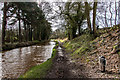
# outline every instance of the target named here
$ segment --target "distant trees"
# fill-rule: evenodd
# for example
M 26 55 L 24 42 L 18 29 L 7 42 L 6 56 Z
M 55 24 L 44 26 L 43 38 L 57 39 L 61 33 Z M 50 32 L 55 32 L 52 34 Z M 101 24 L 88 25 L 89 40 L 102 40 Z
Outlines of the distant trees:
M 118 2 L 116 2 L 116 0 L 113 2 L 98 2 L 98 7 L 97 11 L 98 9 L 96 17 L 98 22 L 99 22 L 99 25 L 103 27 L 109 27 L 107 28 L 111 27 L 115 27 L 115 25 L 118 25 L 119 20 L 118 19 L 119 15 L 118 14 L 119 9 L 118 11 L 119 7 L 116 6 L 119 6 Z
M 52 32 L 52 34 L 50 38 L 55 39 L 59 39 L 57 38 L 63 39 L 67 37 L 66 33 L 64 28 L 62 27 L 63 28 L 59 28 Z
M 84 5 L 80 2 L 72 2 L 74 3 L 70 2 L 67 2 L 65 5 L 65 7 L 63 11 L 62 10 L 62 15 L 63 15 L 66 22 L 66 29 L 68 34 L 68 38 L 71 39 L 75 38 L 76 37 L 76 33 L 78 30 L 78 35 L 80 36 L 82 32 L 81 31 L 81 26 L 83 23 L 86 17 L 85 14 Z
M 66 2 L 64 9 L 62 12 L 62 13 L 64 16 L 65 20 L 67 24 L 66 25 L 66 29 L 68 33 L 68 39 L 72 39 L 76 37 L 76 33 L 78 32 L 79 37 L 82 33 L 82 24 L 83 26 L 86 21 L 84 20 L 87 20 L 87 25 L 90 33 L 94 33 L 96 36 L 96 22 L 95 24 L 96 20 L 96 14 L 97 6 L 97 2 L 94 2 L 93 4 L 93 20 L 92 25 L 94 26 L 91 26 L 90 12 L 92 9 L 92 7 L 89 5 L 92 5 L 87 2 L 81 3 L 83 2 Z
M 67 33 L 68 31 L 68 39 L 72 39 L 76 37 L 76 35 L 77 33 L 79 37 L 80 36 L 82 32 L 83 28 L 81 27 L 85 25 L 86 22 L 87 26 L 87 27 L 90 33 L 90 34 L 94 34 L 95 37 L 99 36 L 96 34 L 100 32 L 97 31 L 97 27 L 99 27 L 99 26 L 104 28 L 105 27 L 113 27 L 113 26 L 118 24 L 118 20 L 117 16 L 118 18 L 118 12 L 117 14 L 118 8 L 116 7 L 118 4 L 118 2 L 114 1 L 116 2 L 83 2 L 85 3 L 81 2 L 66 2 L 64 6 L 63 5 L 63 9 L 61 9 L 61 12 L 64 17 L 65 21 L 65 25 L 67 26 L 65 26 Z M 60 9 L 62 7 L 61 5 Z M 115 4 L 114 6 L 112 5 Z M 114 18 L 113 16 L 114 14 Z
M 5 39 L 7 39 L 6 37 L 8 36 L 5 36 L 10 34 L 8 33 L 9 34 L 5 34 L 5 27 L 8 19 L 8 25 L 13 26 L 16 24 L 18 24 L 18 35 L 17 40 L 18 38 L 19 42 L 25 41 L 40 40 L 45 40 L 49 39 L 49 38 L 51 31 L 51 25 L 47 20 L 44 13 L 43 12 L 41 8 L 37 3 L 33 2 L 15 2 L 7 3 L 9 2 L 5 3 L 7 2 L 4 3 L 3 14 L 4 14 L 3 19 L 3 24 L 2 29 L 3 27 L 2 31 L 3 29 L 2 33 L 3 35 L 2 37 L 3 41 L 2 39 L 3 43 L 2 41 L 3 45 L 5 43 Z M 15 28 L 16 31 L 17 27 L 17 25 Z M 15 31 L 14 34 L 16 34 Z M 7 10 L 6 8 L 7 6 Z

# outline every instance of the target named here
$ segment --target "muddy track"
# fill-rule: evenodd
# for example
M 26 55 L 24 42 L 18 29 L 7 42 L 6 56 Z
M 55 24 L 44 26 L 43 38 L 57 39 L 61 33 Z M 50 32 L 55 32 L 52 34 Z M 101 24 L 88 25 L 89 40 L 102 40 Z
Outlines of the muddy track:
M 57 54 L 54 60 L 52 61 L 54 62 L 52 66 L 52 68 L 48 73 L 46 77 L 47 78 L 86 78 L 85 74 L 82 74 L 82 73 L 85 69 L 84 70 L 84 65 L 80 64 L 82 65 L 76 66 L 73 62 L 72 63 L 68 57 L 69 56 L 65 53 L 64 48 L 61 48 L 60 44 L 57 49 L 57 53 L 55 54 Z M 76 72 L 75 69 L 78 69 L 79 66 L 79 69 L 82 71 L 80 72 Z

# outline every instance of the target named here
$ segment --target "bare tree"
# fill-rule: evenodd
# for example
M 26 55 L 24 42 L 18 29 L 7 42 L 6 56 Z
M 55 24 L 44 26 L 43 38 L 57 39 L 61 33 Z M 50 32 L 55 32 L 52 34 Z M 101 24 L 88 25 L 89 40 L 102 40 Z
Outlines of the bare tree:
M 116 4 L 116 0 L 115 1 L 115 24 L 116 26 L 117 14 Z
M 110 16 L 111 14 L 110 19 L 110 23 L 112 28 L 112 17 L 113 15 L 111 10 L 112 6 L 111 8 L 112 2 L 110 2 L 109 6 Z

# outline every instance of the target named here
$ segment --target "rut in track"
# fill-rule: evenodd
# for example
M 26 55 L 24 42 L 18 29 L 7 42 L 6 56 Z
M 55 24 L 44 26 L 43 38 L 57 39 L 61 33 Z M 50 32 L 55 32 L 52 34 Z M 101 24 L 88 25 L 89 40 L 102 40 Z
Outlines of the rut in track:
M 75 69 L 78 69 L 78 65 L 77 67 L 73 62 L 72 63 L 66 54 L 65 53 L 63 49 L 64 48 L 61 48 L 60 44 L 57 49 L 57 53 L 55 54 L 57 54 L 54 60 L 52 61 L 54 62 L 52 66 L 52 68 L 48 73 L 46 77 L 49 78 L 86 78 L 86 77 L 82 72 L 84 72 L 84 70 L 85 70 L 83 65 L 81 65 L 83 64 L 79 65 L 79 69 L 81 69 L 81 72 L 80 72 L 76 72 Z

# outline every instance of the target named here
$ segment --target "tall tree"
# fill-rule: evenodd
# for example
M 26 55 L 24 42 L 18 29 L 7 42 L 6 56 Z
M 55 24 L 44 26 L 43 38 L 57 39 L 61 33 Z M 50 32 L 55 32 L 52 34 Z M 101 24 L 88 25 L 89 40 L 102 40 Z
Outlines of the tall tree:
M 93 32 L 96 37 L 96 22 L 95 24 L 96 20 L 96 12 L 97 6 L 97 2 L 94 2 L 93 7 Z
M 90 14 L 90 7 L 88 3 L 89 2 L 85 2 L 85 11 L 87 19 L 87 24 L 90 31 L 91 33 L 92 31 L 91 27 Z
M 6 12 L 7 16 L 7 19 L 9 19 L 9 24 L 7 24 L 16 27 L 14 26 L 18 21 L 18 31 L 14 34 L 18 33 L 17 34 L 16 36 L 20 43 L 22 41 L 26 41 L 30 40 L 28 41 L 37 40 L 42 40 L 49 39 L 49 38 L 51 31 L 51 26 L 47 19 L 46 18 L 44 13 L 41 8 L 43 7 L 39 7 L 39 5 L 37 3 L 33 2 L 34 3 L 22 2 L 23 3 L 19 2 L 12 2 L 11 4 L 10 2 L 8 6 L 11 8 L 6 11 L 10 13 L 7 14 Z M 8 29 L 8 33 L 12 33 L 9 31 Z M 23 29 L 22 26 L 22 22 L 23 24 Z M 14 33 L 14 30 L 11 31 Z M 10 37 L 13 37 L 11 34 Z M 4 28 L 3 30 L 5 30 Z M 8 35 L 7 37 L 9 37 Z
M 79 2 L 72 2 L 74 3 L 70 2 L 67 2 L 65 5 L 65 7 L 63 11 L 62 12 L 63 16 L 64 14 L 64 18 L 67 24 L 66 27 L 67 25 L 66 30 L 67 30 L 69 39 L 72 39 L 76 37 L 77 29 L 78 31 L 78 35 L 80 36 L 82 32 L 81 31 L 81 27 L 86 17 L 83 15 L 85 15 L 85 11 L 83 3 Z
M 2 30 L 2 44 L 5 44 L 5 33 L 7 21 L 6 19 L 7 17 L 7 2 L 4 2 L 3 15 Z
M 116 0 L 115 1 L 115 26 L 116 24 L 117 16 L 117 12 L 116 5 L 117 7 L 116 3 Z
M 20 10 L 18 8 L 18 13 L 17 13 L 19 25 L 19 41 L 20 43 L 22 38 L 21 35 L 21 19 L 20 14 Z
M 112 27 L 112 17 L 113 15 L 111 9 L 112 2 L 110 2 L 109 7 L 110 14 L 111 14 L 110 18 L 110 22 L 111 26 L 109 27 Z
M 118 23 L 120 26 L 120 2 L 119 0 L 118 12 Z

